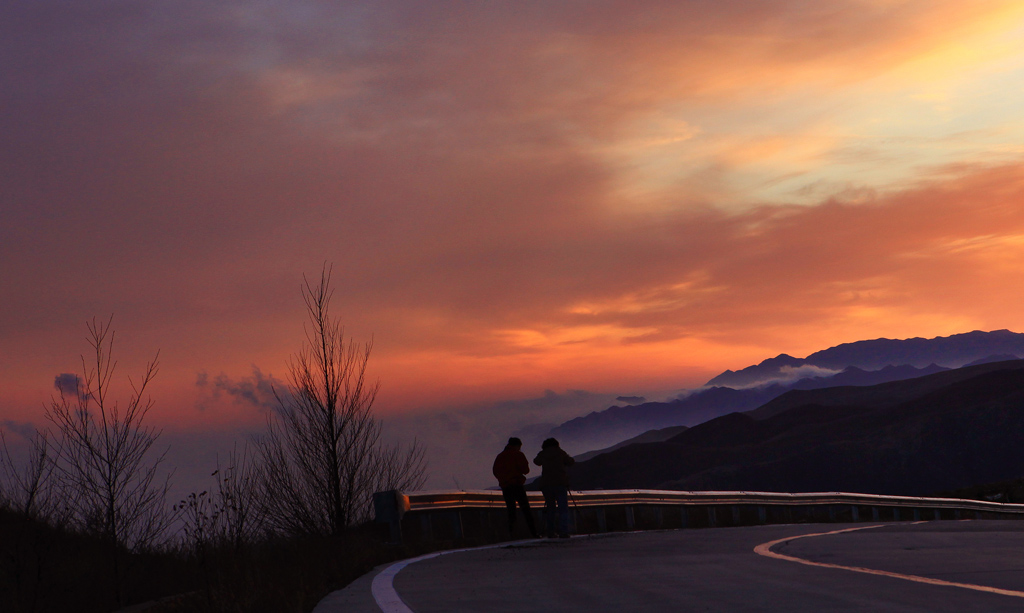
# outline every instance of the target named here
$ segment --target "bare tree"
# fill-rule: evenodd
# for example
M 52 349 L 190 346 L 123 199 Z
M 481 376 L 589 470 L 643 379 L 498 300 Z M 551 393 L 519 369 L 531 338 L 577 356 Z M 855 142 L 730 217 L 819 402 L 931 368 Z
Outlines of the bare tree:
M 240 453 L 237 446 L 228 455 L 226 465 L 222 468 L 218 457 L 217 469 L 210 475 L 216 479 L 216 489 L 190 493 L 173 507 L 180 519 L 182 530 L 182 544 L 198 564 L 203 588 L 208 604 L 213 605 L 215 591 L 213 578 L 219 562 L 223 565 L 225 553 L 245 556 L 247 546 L 255 542 L 263 527 L 263 506 L 259 500 L 260 493 L 257 467 L 249 447 L 245 445 Z
M 61 525 L 67 523 L 70 513 L 68 506 L 60 491 L 54 475 L 55 456 L 59 455 L 59 443 L 52 441 L 49 432 L 38 429 L 29 439 L 28 453 L 20 467 L 11 454 L 5 433 L 0 428 L 0 508 L 8 508 L 26 520 Z
M 265 518 L 262 511 L 264 507 L 260 502 L 261 494 L 258 468 L 251 448 L 247 445 L 240 450 L 236 446 L 228 455 L 225 467 L 221 467 L 219 457 L 217 468 L 213 475 L 217 481 L 216 504 L 219 514 L 217 531 L 218 538 L 229 544 L 236 550 L 241 549 L 243 545 L 253 542 L 262 530 L 265 523 Z
M 29 440 L 28 455 L 23 466 L 19 467 L 10 452 L 4 432 L 0 429 L 0 474 L 3 478 L 0 482 L 0 507 L 7 506 L 26 519 L 47 521 L 57 512 L 57 498 L 54 494 L 53 479 L 54 461 L 48 434 L 44 431 L 37 431 Z
M 54 571 L 53 544 L 47 524 L 60 525 L 64 517 L 58 513 L 59 506 L 53 477 L 54 465 L 49 438 L 46 432 L 36 430 L 28 439 L 27 457 L 20 461 L 15 460 L 8 446 L 4 432 L 0 429 L 0 487 L 3 491 L 0 507 L 15 512 L 15 521 L 9 523 L 5 531 L 4 554 L 0 560 L 0 583 L 8 589 L 3 603 L 17 610 L 34 611 L 44 588 L 44 580 Z
M 143 395 L 157 373 L 159 352 L 147 365 L 138 384 L 128 377 L 132 393 L 127 405 L 121 406 L 109 396 L 116 363 L 112 358 L 114 334 L 111 329 L 112 317 L 105 322 L 94 320 L 88 324 L 88 340 L 92 350 L 88 360 L 82 355 L 83 372 L 76 392 L 70 393 L 60 386 L 60 396 L 52 398 L 46 415 L 55 428 L 58 441 L 55 467 L 62 491 L 72 511 L 72 519 L 79 529 L 101 536 L 109 545 L 111 572 L 117 603 L 121 604 L 123 572 L 122 551 L 141 551 L 153 545 L 165 532 L 172 518 L 167 512 L 166 499 L 170 476 L 158 479 L 159 469 L 165 454 L 150 453 L 160 433 L 143 423 L 154 402 Z
M 367 383 L 365 374 L 373 342 L 360 345 L 346 338 L 340 322 L 330 316 L 330 269 L 325 266 L 318 285 L 313 286 L 305 276 L 302 291 L 309 319 L 304 347 L 289 362 L 288 390 L 275 390 L 279 407 L 269 418 L 266 434 L 257 439 L 265 508 L 268 519 L 275 528 L 294 533 L 337 534 L 347 527 L 368 517 L 374 491 L 390 489 L 410 489 L 422 486 L 425 469 L 423 450 L 415 440 L 408 449 L 388 446 L 382 439 L 380 423 L 373 415 L 371 410 L 379 389 L 379 382 Z

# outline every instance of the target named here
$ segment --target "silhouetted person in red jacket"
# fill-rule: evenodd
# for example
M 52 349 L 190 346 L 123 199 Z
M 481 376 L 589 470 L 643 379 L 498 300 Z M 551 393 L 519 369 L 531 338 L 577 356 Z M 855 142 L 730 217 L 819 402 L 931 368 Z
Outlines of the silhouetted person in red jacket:
M 507 506 L 509 533 L 513 535 L 516 521 L 516 505 L 517 501 L 525 518 L 528 529 L 534 538 L 538 537 L 524 485 L 526 480 L 525 475 L 529 473 L 530 469 L 526 456 L 521 452 L 522 442 L 518 437 L 512 437 L 502 452 L 496 457 L 493 465 L 492 472 L 497 479 Z

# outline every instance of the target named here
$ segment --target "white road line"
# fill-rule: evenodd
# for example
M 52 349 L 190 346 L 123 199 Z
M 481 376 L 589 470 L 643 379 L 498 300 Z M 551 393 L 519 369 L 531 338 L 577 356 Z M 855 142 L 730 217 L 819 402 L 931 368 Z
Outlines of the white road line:
M 839 569 L 861 573 L 888 577 L 932 585 L 954 587 L 1009 596 L 1024 598 L 1024 592 L 979 585 L 954 582 L 920 576 L 897 573 L 861 567 L 846 566 L 835 564 L 817 562 L 773 552 L 771 548 L 775 545 L 803 538 L 823 536 L 882 527 L 885 524 L 850 528 L 828 532 L 802 535 L 783 538 L 756 546 L 753 551 L 762 556 L 789 561 L 811 566 Z
M 395 577 L 402 569 L 411 564 L 428 559 L 454 553 L 512 546 L 535 542 L 541 539 L 529 539 L 527 540 L 507 542 L 477 547 L 435 552 L 395 563 L 381 571 L 372 581 L 371 592 L 378 606 L 383 613 L 414 613 L 401 599 L 394 588 L 393 582 Z

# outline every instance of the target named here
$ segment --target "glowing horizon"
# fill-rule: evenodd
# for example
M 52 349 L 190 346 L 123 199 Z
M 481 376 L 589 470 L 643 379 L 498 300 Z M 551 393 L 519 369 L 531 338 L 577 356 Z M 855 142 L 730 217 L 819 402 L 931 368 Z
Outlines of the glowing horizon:
M 0 192 L 0 316 L 0 422 L 38 422 L 57 373 L 77 372 L 87 318 L 115 313 L 121 374 L 131 374 L 159 348 L 163 367 L 154 388 L 159 423 L 184 430 L 259 423 L 259 410 L 201 390 L 200 375 L 242 380 L 259 371 L 281 379 L 302 338 L 301 278 L 334 263 L 335 309 L 357 341 L 375 341 L 370 373 L 382 381 L 381 413 L 398 415 L 576 390 L 623 395 L 684 388 L 783 352 L 798 356 L 846 342 L 872 338 L 936 337 L 974 330 L 1024 329 L 1024 141 L 1024 3 L 849 0 L 812 6 L 790 1 L 688 4 L 532 3 L 443 6 L 416 2 L 214 6 L 149 0 L 137 11 L 17 1 L 0 8 L 0 30 L 14 51 L 0 58 L 4 184 Z

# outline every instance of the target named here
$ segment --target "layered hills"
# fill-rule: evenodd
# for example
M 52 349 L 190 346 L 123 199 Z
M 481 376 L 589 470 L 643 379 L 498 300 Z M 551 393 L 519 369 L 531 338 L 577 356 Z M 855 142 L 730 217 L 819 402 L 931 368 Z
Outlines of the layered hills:
M 753 411 L 731 413 L 692 427 L 665 441 L 627 445 L 578 463 L 572 473 L 574 489 L 635 488 L 695 490 L 808 491 L 846 491 L 883 494 L 924 495 L 1024 476 L 1024 359 L 962 367 L 911 379 L 869 386 L 845 386 L 808 390 L 790 390 Z
M 575 449 L 604 448 L 648 431 L 675 426 L 693 426 L 722 415 L 754 409 L 792 390 L 809 390 L 848 385 L 866 386 L 918 377 L 968 365 L 1013 359 L 1024 355 L 1024 334 L 999 330 L 990 332 L 977 331 L 932 339 L 915 338 L 902 340 L 878 339 L 843 344 L 811 354 L 806 358 L 797 358 L 784 354 L 738 371 L 728 370 L 711 379 L 703 388 L 686 393 L 673 400 L 612 407 L 570 420 L 552 429 L 549 433 Z

